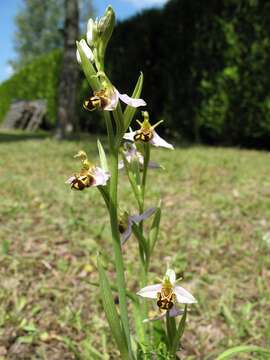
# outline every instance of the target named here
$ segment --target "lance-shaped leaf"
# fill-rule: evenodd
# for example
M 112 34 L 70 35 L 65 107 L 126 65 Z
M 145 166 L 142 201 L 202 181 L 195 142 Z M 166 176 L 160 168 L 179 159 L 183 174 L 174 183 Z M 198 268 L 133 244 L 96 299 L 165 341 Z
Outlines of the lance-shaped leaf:
M 128 349 L 124 332 L 122 328 L 121 322 L 117 312 L 112 293 L 111 288 L 104 269 L 101 263 L 100 256 L 98 256 L 97 261 L 97 266 L 99 274 L 101 295 L 104 309 L 112 334 L 117 344 L 119 350 L 123 359 L 128 359 L 129 357 L 128 353 Z
M 124 113 L 124 125 L 125 131 L 128 129 L 131 122 L 136 111 L 136 108 L 132 107 L 133 106 L 128 105 L 125 110 Z M 143 82 L 143 73 L 141 72 L 135 87 L 133 93 L 131 97 L 136 99 L 139 98 L 140 98 L 142 90 Z
M 135 197 L 139 206 L 141 206 L 142 202 L 142 199 L 141 188 L 137 183 L 137 179 L 135 175 L 130 171 L 129 170 L 129 165 L 128 161 L 124 158 L 123 159 L 125 166 L 127 175 L 133 191 Z
M 96 72 L 92 64 L 87 57 L 79 42 L 77 42 L 77 47 L 79 54 L 81 62 L 82 68 L 87 79 L 93 91 L 100 89 L 101 85 L 96 75 Z
M 159 227 L 161 218 L 161 210 L 160 203 L 159 205 L 156 209 L 151 227 L 149 234 L 149 242 L 150 254 L 153 251 L 156 243 L 159 231 Z
M 266 349 L 258 346 L 248 345 L 244 345 L 242 346 L 238 346 L 227 350 L 218 356 L 216 360 L 225 360 L 233 358 L 235 358 L 235 355 L 239 353 L 249 352 L 261 354 L 261 355 L 265 354 L 269 360 L 270 356 L 270 349 Z M 251 358 L 255 359 L 255 357 L 253 357 Z
M 104 171 L 109 171 L 106 155 L 106 154 L 102 145 L 99 139 L 98 138 L 97 143 L 99 153 L 100 161 L 101 166 Z
M 180 321 L 176 332 L 174 338 L 172 342 L 172 353 L 174 354 L 176 353 L 178 349 L 179 343 L 183 335 L 185 329 L 187 313 L 187 305 L 185 305 L 185 307 L 183 315 Z

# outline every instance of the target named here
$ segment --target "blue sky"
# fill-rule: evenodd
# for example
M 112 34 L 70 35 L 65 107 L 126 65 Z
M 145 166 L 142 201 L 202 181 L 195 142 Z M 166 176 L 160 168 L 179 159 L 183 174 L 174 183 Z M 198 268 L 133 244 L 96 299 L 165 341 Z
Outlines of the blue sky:
M 13 59 L 15 55 L 13 39 L 13 35 L 15 31 L 14 17 L 18 12 L 22 6 L 24 0 L 0 0 L 0 32 L 1 36 L 0 43 L 0 82 L 8 78 L 12 73 L 12 69 L 8 64 L 8 60 Z M 133 15 L 143 9 L 155 6 L 161 6 L 168 0 L 113 0 L 109 1 L 103 0 L 93 0 L 93 1 L 97 16 L 101 16 L 103 13 L 107 5 L 111 4 L 116 12 L 117 18 L 121 20 Z

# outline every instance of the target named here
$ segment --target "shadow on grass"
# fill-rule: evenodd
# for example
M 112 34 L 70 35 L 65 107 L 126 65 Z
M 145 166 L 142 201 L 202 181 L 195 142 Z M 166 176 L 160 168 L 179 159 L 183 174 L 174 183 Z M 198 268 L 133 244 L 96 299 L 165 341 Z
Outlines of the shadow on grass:
M 1 130 L 0 133 L 0 143 L 2 142 L 6 142 L 23 141 L 27 140 L 44 139 L 52 136 L 53 135 L 49 132 L 42 131 L 34 132 L 29 132 L 19 131 L 13 130 L 15 131 L 9 131 Z
M 50 138 L 60 141 L 89 141 L 96 142 L 97 137 L 98 138 L 102 139 L 106 136 L 102 135 L 84 133 L 76 133 L 68 135 L 62 139 L 58 139 L 55 135 L 55 131 L 47 131 L 41 130 L 34 132 L 30 132 L 19 130 L 0 130 L 0 143 L 9 142 L 23 141 L 28 140 L 42 140 Z

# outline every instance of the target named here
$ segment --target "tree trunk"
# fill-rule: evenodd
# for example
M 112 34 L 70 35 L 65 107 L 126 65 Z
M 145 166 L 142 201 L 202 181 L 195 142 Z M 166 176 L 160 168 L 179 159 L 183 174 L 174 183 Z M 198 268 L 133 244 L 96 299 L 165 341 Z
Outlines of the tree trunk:
M 65 0 L 65 14 L 64 37 L 64 48 L 58 93 L 58 127 L 56 137 L 60 139 L 73 132 L 77 125 L 77 118 L 75 106 L 76 106 L 76 91 L 79 72 L 78 65 L 76 59 L 76 40 L 78 39 L 79 31 L 78 26 L 79 19 L 78 0 Z

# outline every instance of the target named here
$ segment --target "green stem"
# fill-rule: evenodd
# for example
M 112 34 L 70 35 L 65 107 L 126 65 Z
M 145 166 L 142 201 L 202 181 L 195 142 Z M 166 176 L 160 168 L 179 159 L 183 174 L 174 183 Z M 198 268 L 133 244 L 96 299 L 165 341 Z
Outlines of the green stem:
M 166 314 L 166 321 L 167 335 L 167 339 L 170 353 L 172 351 L 172 347 L 174 338 L 176 333 L 176 325 L 175 318 L 169 316 L 169 311 L 167 311 Z M 174 353 L 173 355 L 175 355 Z
M 107 128 L 108 139 L 111 159 L 110 164 L 111 176 L 110 180 L 109 201 L 108 211 L 109 209 L 110 220 L 114 254 L 115 259 L 116 277 L 119 299 L 119 305 L 120 315 L 128 346 L 129 348 L 130 357 L 132 360 L 133 356 L 131 350 L 131 343 L 129 325 L 127 306 L 127 300 L 125 279 L 124 272 L 124 265 L 121 246 L 120 236 L 118 226 L 118 150 L 115 146 L 114 134 L 111 121 L 111 117 L 109 113 L 105 111 L 102 112 L 104 116 Z
M 144 145 L 143 143 L 144 151 L 144 159 L 143 170 L 141 188 L 141 203 L 139 208 L 139 212 L 141 213 L 145 212 L 144 211 L 145 193 L 146 183 L 148 166 L 150 158 L 150 145 L 149 143 L 145 143 Z M 140 226 L 141 233 L 143 234 L 143 222 L 142 220 L 139 226 Z
M 121 245 L 119 232 L 118 227 L 118 218 L 117 201 L 118 193 L 117 195 L 118 181 L 118 149 L 111 151 L 111 168 L 110 191 L 110 219 L 114 253 L 115 257 L 116 275 L 117 284 L 119 297 L 119 304 L 120 314 L 130 353 L 131 357 L 131 345 L 128 314 L 127 307 L 126 289 L 124 271 L 124 266 Z
M 113 151 L 114 147 L 114 134 L 112 125 L 111 118 L 110 114 L 106 111 L 103 111 L 103 115 L 105 120 L 107 132 L 108 138 L 108 140 L 110 151 Z
M 142 185 L 142 197 L 143 205 L 144 207 L 145 191 L 146 183 L 148 167 L 150 158 L 150 145 L 149 143 L 145 143 L 144 146 L 144 164 L 143 168 Z

